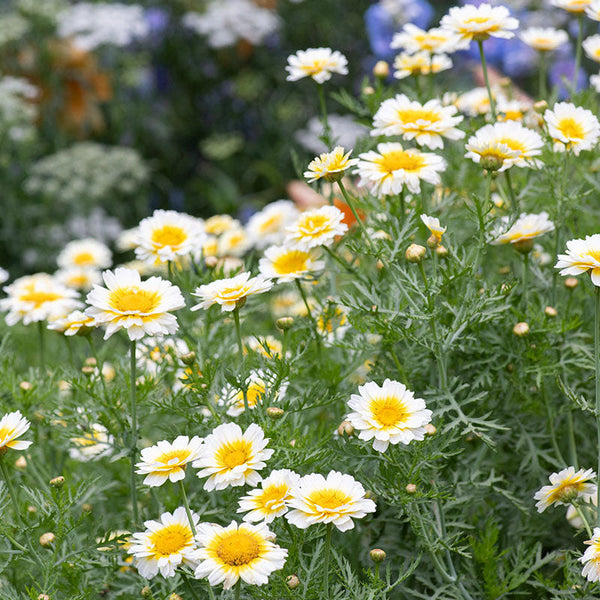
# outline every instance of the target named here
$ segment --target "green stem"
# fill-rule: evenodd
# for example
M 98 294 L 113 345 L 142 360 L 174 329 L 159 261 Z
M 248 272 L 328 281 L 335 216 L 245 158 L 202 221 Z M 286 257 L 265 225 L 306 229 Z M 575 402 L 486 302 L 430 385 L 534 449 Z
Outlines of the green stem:
M 235 306 L 237 307 L 233 310 L 233 314 L 237 338 L 238 346 L 243 373 L 243 377 L 245 378 L 244 361 L 245 363 L 244 349 L 241 331 L 239 312 L 239 307 Z M 245 416 L 249 415 L 249 406 L 247 396 L 246 384 L 244 380 L 242 388 Z
M 20 508 L 18 503 L 16 494 L 7 468 L 5 462 L 4 456 L 0 454 L 0 470 L 6 482 L 8 491 L 10 497 L 15 510 L 16 515 L 18 520 L 22 522 L 22 519 L 20 513 Z
M 598 455 L 598 467 L 597 476 L 600 477 L 600 287 L 595 286 L 595 342 L 594 347 L 595 369 L 595 390 L 596 402 L 595 406 L 598 447 L 597 449 Z M 598 485 L 597 498 L 598 501 L 596 511 L 597 515 L 597 526 L 600 527 L 600 485 Z
M 574 431 L 573 413 L 571 408 L 569 405 L 567 408 L 567 426 L 569 446 L 569 453 L 571 464 L 578 470 L 578 463 L 577 448 Z
M 496 115 L 495 106 L 493 98 L 489 81 L 487 66 L 485 56 L 483 45 L 483 41 L 479 40 L 477 42 L 478 44 L 483 73 L 486 87 L 488 94 L 490 105 L 490 109 L 491 115 L 494 121 L 496 121 Z
M 577 91 L 578 76 L 581 63 L 582 55 L 582 46 L 584 25 L 583 12 L 578 17 L 578 34 L 576 50 L 575 68 L 574 72 L 572 85 L 573 89 L 573 95 L 575 95 Z
M 329 125 L 327 109 L 324 91 L 323 84 L 317 84 L 318 96 L 321 109 L 322 117 L 323 131 L 322 138 L 329 150 L 331 145 L 331 130 Z
M 565 461 L 557 441 L 556 433 L 554 425 L 554 418 L 547 391 L 547 387 L 544 383 L 542 386 L 543 397 L 544 403 L 546 410 L 548 422 L 548 427 L 551 437 L 552 445 L 558 461 L 563 464 L 565 464 Z M 575 462 L 573 464 L 577 470 L 577 466 Z
M 329 591 L 329 566 L 331 546 L 331 542 L 333 527 L 333 523 L 327 523 L 326 528 L 326 533 L 324 555 L 324 559 L 323 566 L 324 570 L 323 587 L 323 598 L 326 599 L 330 598 Z
M 338 185 L 343 195 L 346 202 L 350 208 L 354 216 L 362 231 L 365 238 L 366 242 L 371 250 L 375 254 L 376 250 L 373 245 L 368 232 L 363 222 L 360 218 L 356 209 L 354 205 L 354 201 L 350 197 L 342 181 L 338 180 Z
M 583 523 L 588 535 L 591 540 L 592 537 L 592 530 L 586 517 L 583 511 L 578 503 L 573 503 L 572 505 L 581 519 Z
M 307 311 L 308 316 L 313 326 L 317 347 L 318 354 L 321 355 L 321 342 L 316 320 L 313 315 L 305 293 L 303 288 L 300 282 L 300 280 L 296 279 L 295 282 L 302 298 L 304 304 Z
M 558 197 L 556 215 L 554 220 L 555 226 L 555 239 L 554 256 L 557 256 L 559 251 L 561 238 L 560 233 L 561 233 L 560 222 L 565 218 L 562 214 L 563 198 L 564 200 L 568 172 L 569 170 L 569 163 L 570 153 L 568 147 L 565 150 L 565 157 L 563 165 L 562 175 Z M 554 268 L 552 287 L 552 303 L 554 307 L 556 303 L 558 275 L 558 271 Z
M 527 315 L 528 307 L 528 284 L 529 262 L 529 253 L 524 253 L 523 256 L 522 284 L 523 290 L 523 297 L 524 311 Z
M 332 250 L 328 246 L 323 246 L 323 249 L 339 264 L 344 268 L 347 272 L 355 277 L 360 278 L 360 277 L 353 268 L 340 257 Z
M 45 321 L 38 321 L 39 347 L 39 359 L 40 367 L 44 370 L 45 364 Z
M 399 360 L 397 355 L 391 346 L 389 350 L 392 358 L 398 371 L 403 383 L 408 384 L 408 379 L 406 373 Z
M 545 51 L 540 52 L 539 71 L 539 79 L 538 92 L 540 100 L 547 100 L 546 71 L 547 73 L 547 56 Z
M 192 533 L 195 539 L 196 532 L 191 511 L 189 505 L 185 489 L 184 480 L 180 480 L 179 482 L 184 504 L 184 505 Z
M 138 428 L 137 419 L 137 402 L 136 371 L 136 341 L 132 339 L 130 347 L 130 406 L 131 428 L 130 465 L 130 489 L 134 524 L 137 524 L 139 519 L 137 500 L 137 492 L 135 470 L 136 457 L 137 453 Z

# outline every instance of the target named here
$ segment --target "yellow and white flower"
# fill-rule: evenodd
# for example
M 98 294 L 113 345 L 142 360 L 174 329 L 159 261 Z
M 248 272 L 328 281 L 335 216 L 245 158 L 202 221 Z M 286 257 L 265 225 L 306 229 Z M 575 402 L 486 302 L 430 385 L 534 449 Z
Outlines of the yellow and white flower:
M 266 466 L 265 461 L 271 457 L 274 451 L 266 447 L 270 438 L 265 438 L 263 430 L 257 424 L 253 423 L 243 432 L 237 423 L 226 423 L 215 428 L 211 434 L 205 438 L 204 443 L 200 449 L 200 456 L 193 464 L 194 468 L 202 469 L 196 474 L 201 478 L 209 476 L 204 486 L 205 491 L 221 490 L 230 486 L 235 487 L 247 484 L 255 487 L 262 479 L 258 472 Z
M 274 543 L 275 535 L 263 524 L 254 525 L 247 523 L 238 524 L 233 521 L 226 527 L 211 523 L 203 523 L 198 526 L 196 539 L 199 545 L 198 555 L 199 563 L 195 571 L 196 579 L 207 578 L 211 586 L 222 584 L 226 590 L 234 586 L 240 579 L 250 585 L 266 585 L 271 573 L 284 567 L 288 552 Z
M 567 242 L 567 253 L 559 255 L 555 268 L 560 269 L 560 275 L 578 275 L 585 272 L 590 271 L 591 280 L 594 285 L 600 286 L 600 234 L 595 234 L 584 239 L 575 239 Z
M 306 77 L 310 77 L 319 84 L 329 80 L 334 73 L 345 75 L 348 73 L 346 57 L 338 51 L 333 51 L 329 48 L 313 48 L 298 51 L 295 55 L 288 56 L 288 65 L 285 67 L 288 72 L 287 81 L 296 81 Z
M 580 468 L 577 472 L 573 466 L 561 470 L 559 473 L 552 473 L 549 478 L 551 485 L 544 486 L 534 494 L 534 499 L 537 500 L 536 507 L 539 513 L 543 512 L 547 508 L 553 505 L 565 505 L 572 504 L 576 499 L 587 497 L 597 492 L 596 484 L 589 482 L 596 477 L 593 469 L 584 470 Z
M 500 121 L 523 121 L 532 107 L 531 105 L 517 99 L 508 100 L 504 96 L 500 95 L 496 104 L 497 120 Z
M 421 180 L 436 186 L 441 183 L 440 174 L 446 167 L 445 160 L 436 154 L 423 152 L 412 148 L 404 150 L 400 143 L 392 142 L 378 144 L 377 152 L 371 151 L 361 154 L 356 172 L 361 177 L 360 186 L 369 185 L 371 191 L 375 196 L 380 197 L 399 194 L 405 186 L 412 193 L 420 193 L 421 185 Z
M 440 243 L 443 235 L 446 231 L 448 227 L 442 227 L 438 218 L 429 216 L 425 214 L 420 215 L 421 220 L 424 224 L 427 227 L 438 244 Z
M 251 371 L 246 381 L 246 400 L 248 404 L 248 408 L 251 410 L 262 404 L 267 394 L 267 390 L 273 387 L 274 383 L 267 375 L 260 370 Z M 245 408 L 243 391 L 228 384 L 222 391 L 218 400 L 219 405 L 224 405 L 228 406 L 227 415 L 235 417 L 243 413 Z M 285 396 L 288 384 L 284 381 L 279 386 L 274 395 L 273 400 L 278 400 Z
M 295 222 L 286 228 L 288 234 L 286 239 L 286 243 L 293 245 L 299 249 L 306 251 L 319 246 L 330 246 L 334 242 L 336 237 L 345 234 L 348 228 L 344 221 L 344 215 L 339 209 L 333 206 L 322 206 L 324 207 L 309 210 L 301 213 Z
M 228 230 L 219 237 L 217 247 L 217 255 L 224 257 L 241 257 L 249 250 L 252 245 L 252 241 L 249 237 L 245 229 L 241 227 L 236 227 Z
M 11 326 L 21 321 L 26 325 L 36 322 L 62 317 L 82 305 L 78 299 L 79 295 L 76 291 L 61 284 L 53 277 L 44 272 L 19 278 L 3 289 L 8 296 L 0 300 L 0 311 L 6 311 L 6 323 Z
M 299 482 L 300 476 L 294 472 L 287 469 L 273 470 L 268 477 L 263 480 L 257 488 L 250 490 L 248 494 L 240 499 L 237 513 L 246 513 L 243 518 L 244 521 L 270 523 L 277 517 L 283 516 L 288 510 L 288 503 L 292 496 L 292 490 Z
M 447 54 L 465 48 L 465 44 L 457 34 L 442 28 L 433 28 L 426 31 L 411 23 L 406 23 L 401 32 L 395 34 L 390 45 L 391 49 L 403 49 L 405 52 L 413 54 L 421 51 L 425 51 L 434 54 Z
M 600 0 L 592 0 L 585 8 L 585 13 L 587 17 L 595 21 L 600 21 Z
M 529 27 L 519 34 L 520 39 L 529 46 L 541 52 L 550 52 L 567 43 L 569 39 L 566 31 L 557 29 L 550 27 Z
M 281 246 L 272 246 L 266 249 L 264 256 L 259 262 L 259 271 L 266 278 L 277 280 L 280 283 L 291 282 L 297 279 L 302 279 L 314 276 L 315 273 L 322 271 L 325 267 L 325 262 L 317 259 L 314 250 L 304 250 L 288 245 Z
M 508 230 L 497 237 L 492 243 L 496 245 L 511 243 L 517 247 L 525 245 L 529 249 L 533 249 L 533 242 L 532 240 L 555 229 L 554 223 L 549 220 L 549 215 L 545 211 L 538 214 L 529 214 L 523 213 L 517 220 Z M 505 226 L 508 224 L 510 218 L 506 217 L 502 221 Z
M 372 136 L 384 135 L 389 136 L 401 135 L 405 140 L 415 140 L 417 144 L 426 146 L 432 149 L 443 148 L 443 138 L 455 140 L 464 138 L 465 132 L 455 127 L 465 118 L 460 115 L 456 116 L 457 108 L 453 106 L 443 106 L 439 100 L 435 99 L 422 104 L 417 101 L 411 101 L 405 94 L 399 94 L 392 98 L 385 100 L 378 109 L 373 120 Z
M 271 335 L 258 337 L 249 337 L 244 340 L 244 346 L 248 348 L 252 351 L 261 355 L 266 358 L 281 357 L 283 349 L 281 341 Z
M 386 451 L 390 443 L 395 444 L 401 443 L 408 444 L 414 440 L 423 440 L 426 432 L 424 426 L 431 421 L 432 411 L 426 408 L 424 400 L 414 397 L 414 393 L 407 389 L 402 383 L 386 379 L 381 387 L 374 382 L 368 382 L 358 388 L 359 394 L 353 394 L 347 405 L 354 411 L 346 417 L 359 432 L 359 438 L 366 441 L 373 439 L 373 448 L 380 453 Z
M 6 414 L 0 420 L 0 454 L 4 453 L 7 449 L 24 450 L 28 448 L 32 443 L 31 441 L 18 440 L 18 438 L 28 431 L 30 427 L 30 422 L 22 416 L 21 412 L 18 410 L 14 412 Z
M 136 464 L 138 474 L 145 474 L 144 484 L 153 487 L 157 487 L 169 480 L 173 483 L 184 479 L 187 464 L 199 458 L 202 439 L 197 436 L 190 438 L 186 436 L 179 436 L 172 442 L 162 440 L 153 446 L 142 449 L 140 457 L 141 461 Z
M 245 272 L 230 278 L 222 279 L 198 287 L 192 295 L 199 297 L 203 301 L 191 308 L 192 311 L 208 308 L 216 303 L 220 305 L 222 312 L 228 312 L 232 311 L 249 296 L 266 292 L 272 288 L 272 281 L 266 279 L 262 276 L 252 277 L 250 272 Z
M 63 269 L 68 269 L 72 267 L 99 269 L 105 269 L 111 266 L 112 262 L 112 256 L 108 247 L 103 243 L 91 238 L 69 242 L 58 256 L 57 261 L 58 266 Z
M 241 224 L 238 220 L 233 218 L 229 215 L 225 214 L 215 215 L 211 217 L 204 222 L 204 229 L 206 234 L 214 236 L 218 236 L 233 228 L 240 228 Z
M 592 149 L 597 143 L 600 136 L 600 124 L 594 114 L 589 110 L 565 102 L 561 102 L 554 105 L 553 110 L 547 109 L 544 114 L 544 119 L 547 125 L 549 134 L 555 142 L 555 150 L 559 150 L 563 147 L 577 155 L 582 151 Z
M 294 203 L 288 200 L 278 200 L 267 205 L 260 211 L 252 215 L 246 226 L 246 230 L 255 247 L 261 249 L 270 245 L 282 243 L 286 235 L 285 228 L 290 225 L 297 219 L 299 212 Z
M 393 76 L 397 79 L 403 79 L 410 76 L 436 74 L 442 71 L 452 68 L 453 64 L 451 59 L 446 54 L 436 54 L 432 55 L 426 51 L 422 51 L 414 54 L 403 52 L 399 54 L 395 57 L 393 65 L 395 70 Z
M 310 474 L 302 477 L 292 491 L 292 497 L 288 502 L 290 509 L 285 516 L 290 523 L 301 529 L 305 529 L 314 524 L 321 523 L 333 523 L 341 532 L 354 528 L 354 523 L 352 519 L 359 519 L 376 510 L 376 506 L 373 500 L 366 498 L 366 493 L 361 483 L 355 480 L 352 476 L 335 471 L 330 471 L 326 478 L 319 474 Z
M 489 114 L 491 110 L 489 95 L 485 87 L 478 87 L 460 95 L 456 100 L 456 105 L 460 112 L 472 117 Z M 503 96 L 499 91 L 491 88 L 492 97 L 497 104 Z
M 100 271 L 93 268 L 81 267 L 70 267 L 70 268 L 58 270 L 54 276 L 58 282 L 70 288 L 81 291 L 88 291 L 92 289 L 94 285 L 101 283 L 102 279 Z
M 144 219 L 140 222 L 137 232 L 135 253 L 137 258 L 155 266 L 170 262 L 174 262 L 199 253 L 205 240 L 205 235 L 202 222 L 198 219 L 186 214 L 171 210 L 156 210 L 151 216 Z
M 600 581 L 600 527 L 594 527 L 593 534 L 591 539 L 583 543 L 589 546 L 588 547 L 579 561 L 583 563 L 582 576 L 591 582 Z
M 159 521 L 150 520 L 145 522 L 146 531 L 134 533 L 131 538 L 131 545 L 126 551 L 133 556 L 134 563 L 140 575 L 147 579 L 151 579 L 159 573 L 166 578 L 175 576 L 177 567 L 185 564 L 194 570 L 200 557 L 185 508 L 179 506 L 172 514 L 167 512 L 162 514 Z M 192 518 L 195 528 L 199 520 L 199 516 L 192 512 Z
M 349 158 L 353 150 L 346 152 L 342 146 L 337 146 L 330 152 L 321 154 L 310 162 L 304 176 L 310 184 L 319 179 L 324 178 L 328 181 L 338 181 L 343 175 L 345 171 L 357 164 L 358 160 Z
M 138 228 L 134 227 L 126 230 L 121 231 L 115 243 L 117 249 L 121 252 L 125 252 L 130 250 L 134 250 L 137 245 L 137 240 Z
M 583 41 L 582 46 L 587 56 L 596 63 L 600 63 L 600 36 L 598 33 L 587 38 Z
M 51 320 L 48 324 L 48 329 L 57 331 L 62 333 L 66 336 L 73 336 L 77 334 L 83 334 L 88 332 L 91 328 L 95 327 L 95 318 L 88 316 L 80 310 L 71 311 L 67 316 Z
M 569 12 L 576 13 L 582 13 L 592 4 L 592 0 L 550 0 L 552 5 L 565 10 Z
M 107 428 L 100 424 L 96 423 L 92 423 L 81 435 L 71 438 L 70 441 L 73 446 L 69 450 L 69 456 L 73 459 L 82 462 L 86 462 L 106 455 L 111 452 L 114 442 L 114 438 L 108 432 Z
M 86 302 L 90 305 L 85 314 L 94 318 L 96 326 L 106 326 L 105 340 L 121 329 L 125 329 L 131 341 L 140 339 L 146 335 L 150 336 L 171 334 L 178 330 L 178 324 L 175 316 L 169 312 L 186 306 L 183 297 L 178 287 L 159 277 L 152 277 L 142 282 L 138 271 L 118 267 L 114 272 L 109 270 L 102 273 L 106 287 L 96 286 L 87 296 Z
M 462 39 L 481 41 L 492 37 L 508 39 L 514 37 L 513 30 L 517 29 L 519 23 L 517 19 L 510 16 L 509 10 L 503 6 L 492 6 L 487 3 L 483 3 L 478 6 L 468 4 L 464 6 L 450 8 L 449 13 L 443 17 L 440 24 L 442 28 L 455 33 Z

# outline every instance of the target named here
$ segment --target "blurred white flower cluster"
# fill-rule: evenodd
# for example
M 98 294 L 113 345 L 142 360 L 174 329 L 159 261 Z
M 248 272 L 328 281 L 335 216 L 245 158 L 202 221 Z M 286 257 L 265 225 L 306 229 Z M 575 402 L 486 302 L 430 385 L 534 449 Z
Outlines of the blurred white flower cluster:
M 24 141 L 33 139 L 36 134 L 34 123 L 37 116 L 37 109 L 29 101 L 35 99 L 39 92 L 38 88 L 24 79 L 7 76 L 0 78 L 0 130 L 4 133 L 3 138 L 7 138 L 13 141 Z

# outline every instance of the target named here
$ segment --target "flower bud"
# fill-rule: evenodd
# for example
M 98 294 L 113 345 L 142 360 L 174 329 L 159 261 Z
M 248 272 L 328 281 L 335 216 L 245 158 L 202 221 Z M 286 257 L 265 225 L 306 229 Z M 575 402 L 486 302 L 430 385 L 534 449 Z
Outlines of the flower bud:
M 16 459 L 15 463 L 14 463 L 16 468 L 21 469 L 25 469 L 27 466 L 27 462 L 26 458 L 22 455 Z
M 428 435 L 435 435 L 437 431 L 437 429 L 433 424 L 429 423 L 424 426 L 425 432 Z
M 518 337 L 523 337 L 527 335 L 529 333 L 530 329 L 529 325 L 525 322 L 518 322 L 513 328 L 513 334 Z
M 380 60 L 375 65 L 373 69 L 373 75 L 380 79 L 384 79 L 388 77 L 390 72 L 390 68 L 388 63 L 386 61 Z
M 88 513 L 92 512 L 93 508 L 91 504 L 87 503 L 83 503 L 81 508 L 84 513 Z
M 517 241 L 513 245 L 514 249 L 523 254 L 527 254 L 533 249 L 534 241 L 533 239 L 525 239 Z
M 30 391 L 33 387 L 33 386 L 30 382 L 26 381 L 23 381 L 19 383 L 19 387 L 24 391 Z
M 276 325 L 281 331 L 286 331 L 290 329 L 293 325 L 294 321 L 293 317 L 282 317 L 278 319 L 277 318 Z
M 296 574 L 294 574 L 287 577 L 286 582 L 289 589 L 293 590 L 299 587 L 301 582 Z
M 216 267 L 218 263 L 218 258 L 215 256 L 206 256 L 204 260 L 205 264 L 206 267 L 212 269 Z
M 384 550 L 376 548 L 370 551 L 369 555 L 371 559 L 374 563 L 379 563 L 383 562 L 386 558 L 386 554 Z
M 85 376 L 90 377 L 95 373 L 95 369 L 93 366 L 87 365 L 82 367 L 81 371 Z
M 38 595 L 37 600 L 51 600 L 49 595 L 43 593 Z
M 85 365 L 92 366 L 97 366 L 97 362 L 96 358 L 92 357 L 87 357 L 84 362 Z
M 273 420 L 279 420 L 285 415 L 284 410 L 278 407 L 269 407 L 266 409 L 266 413 L 269 418 Z
M 426 254 L 426 248 L 420 245 L 416 244 L 412 244 L 406 249 L 405 256 L 408 262 L 414 263 L 418 263 L 422 261 Z
M 535 102 L 533 106 L 535 112 L 539 114 L 543 114 L 548 109 L 548 105 L 546 100 L 541 100 L 536 102 Z
M 193 365 L 196 359 L 196 355 L 194 351 L 191 351 L 181 356 L 181 359 L 183 363 L 189 366 Z
M 510 273 L 511 271 L 511 267 L 507 265 L 505 266 L 503 266 L 498 269 L 498 273 L 502 275 L 506 275 Z
M 414 494 L 417 490 L 417 486 L 414 484 L 410 483 L 408 484 L 407 484 L 405 488 L 406 492 L 410 494 Z
M 367 87 L 363 88 L 363 94 L 366 95 L 371 95 L 375 93 L 375 89 L 371 86 L 365 86 Z
M 34 514 L 37 513 L 37 508 L 31 505 L 30 504 L 27 508 L 27 512 L 30 514 Z
M 483 155 L 480 160 L 480 166 L 485 170 L 489 172 L 494 172 L 499 171 L 502 167 L 504 163 L 501 157 L 492 155 Z
M 143 587 L 140 593 L 141 597 L 147 600 L 152 600 L 154 597 L 151 588 L 148 586 L 144 586 L 146 587 Z
M 440 244 L 435 249 L 435 251 L 437 255 L 440 259 L 444 259 L 448 257 L 449 252 L 447 248 Z
M 39 542 L 41 546 L 46 548 L 51 546 L 55 540 L 55 534 L 51 532 L 47 532 L 43 534 L 39 537 Z
M 565 287 L 568 289 L 575 289 L 578 285 L 579 282 L 577 278 L 573 277 L 567 277 L 564 282 Z
M 168 596 L 168 600 L 183 600 L 181 596 L 175 593 L 172 593 Z
M 433 234 L 427 239 L 427 246 L 432 249 L 433 249 L 437 248 L 439 244 L 439 240 L 437 236 Z
M 558 313 L 556 309 L 554 307 L 549 306 L 545 307 L 544 312 L 547 317 L 554 318 L 556 317 Z
M 350 437 L 354 434 L 355 430 L 354 427 L 350 421 L 346 420 L 345 420 L 338 426 L 337 431 L 337 433 L 341 436 L 346 435 Z
M 376 267 L 379 271 L 380 270 L 384 267 L 384 264 L 382 260 L 380 259 L 378 259 L 376 263 Z
M 62 488 L 65 482 L 65 480 L 64 476 L 58 476 L 53 478 L 49 481 L 49 485 L 52 487 L 57 488 Z

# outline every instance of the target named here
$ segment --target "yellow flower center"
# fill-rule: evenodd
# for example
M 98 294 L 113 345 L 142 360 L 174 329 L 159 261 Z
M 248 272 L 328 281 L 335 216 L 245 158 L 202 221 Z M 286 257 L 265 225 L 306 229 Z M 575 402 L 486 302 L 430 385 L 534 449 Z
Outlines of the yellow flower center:
M 109 302 L 112 307 L 119 311 L 126 312 L 148 313 L 155 309 L 159 303 L 160 299 L 159 295 L 155 292 L 148 291 L 138 288 L 130 287 L 128 288 L 122 288 L 112 291 Z
M 331 488 L 325 488 L 314 492 L 308 497 L 308 501 L 316 505 L 321 508 L 331 510 L 336 509 L 349 503 L 353 499 L 343 491 L 339 489 Z
M 328 216 L 320 214 L 310 215 L 304 217 L 299 224 L 299 228 L 303 235 L 311 237 L 317 237 L 331 230 L 331 221 Z
M 392 396 L 387 396 L 373 399 L 370 406 L 370 410 L 374 418 L 380 426 L 385 427 L 397 426 L 403 423 L 408 415 L 405 405 L 397 398 Z
M 562 501 L 570 499 L 577 496 L 579 492 L 583 489 L 586 482 L 575 479 L 567 479 L 551 490 L 548 495 L 547 500 L 550 503 L 557 501 Z
M 421 120 L 431 123 L 440 122 L 440 116 L 438 112 L 433 110 L 415 109 L 405 109 L 403 110 L 398 110 L 397 115 L 401 122 L 406 123 L 416 123 L 416 121 Z
M 225 444 L 217 451 L 217 455 L 216 457 L 217 463 L 228 469 L 232 469 L 246 463 L 252 455 L 252 443 L 245 440 L 241 439 L 236 441 Z
M 522 154 L 526 151 L 526 146 L 519 140 L 512 138 L 504 137 L 506 138 L 501 138 L 497 140 L 497 143 L 504 144 L 510 148 L 511 150 L 518 151 Z
M 0 428 L 0 440 L 3 440 L 13 435 L 14 431 L 14 428 L 8 427 L 4 427 Z
M 215 235 L 219 235 L 224 232 L 230 228 L 232 224 L 232 218 L 226 215 L 215 215 L 207 220 L 205 223 L 205 229 L 206 233 Z
M 483 24 L 489 22 L 489 17 L 483 16 L 474 16 L 476 17 L 472 17 L 465 20 L 465 24 L 475 23 L 478 24 Z
M 73 263 L 79 266 L 95 264 L 94 255 L 89 252 L 82 252 L 76 255 L 75 255 L 73 259 Z
M 400 150 L 387 153 L 381 157 L 377 162 L 381 165 L 381 170 L 390 173 L 399 170 L 409 171 L 413 172 L 418 171 L 425 165 L 425 159 L 418 154 Z
M 327 63 L 327 59 L 316 59 L 310 64 L 302 65 L 300 69 L 309 75 L 316 74 L 320 72 L 326 67 Z
M 266 218 L 260 225 L 258 230 L 262 233 L 266 233 L 276 231 L 278 231 L 281 220 L 281 215 L 276 214 Z
M 572 140 L 575 139 L 583 139 L 585 135 L 584 129 L 581 123 L 577 121 L 573 118 L 568 117 L 562 119 L 558 124 L 558 128 L 564 136 Z
M 187 238 L 187 233 L 180 227 L 172 225 L 166 225 L 161 228 L 154 230 L 152 234 L 152 242 L 159 247 L 164 247 L 168 246 L 172 248 L 178 248 Z
M 591 257 L 596 261 L 600 261 L 600 248 L 596 249 L 592 249 L 588 250 L 586 254 Z
M 55 301 L 62 298 L 62 296 L 58 294 L 50 292 L 36 291 L 31 291 L 24 294 L 19 299 L 24 302 L 30 302 L 34 304 L 35 308 L 39 308 L 43 303 Z
M 248 532 L 238 530 L 238 531 L 227 533 L 219 540 L 215 551 L 218 557 L 226 564 L 233 567 L 245 565 L 250 563 L 259 557 L 261 553 L 261 545 L 254 535 Z
M 273 260 L 272 265 L 275 272 L 280 275 L 284 275 L 307 271 L 307 263 L 310 257 L 309 253 L 298 250 L 291 250 L 280 255 Z
M 89 277 L 85 275 L 81 274 L 79 275 L 74 275 L 69 278 L 68 282 L 71 287 L 83 287 L 89 283 Z
M 291 490 L 287 484 L 280 484 L 278 485 L 271 485 L 264 489 L 262 494 L 256 498 L 257 504 L 262 508 L 270 509 L 277 508 L 285 499 Z
M 179 524 L 172 524 L 152 534 L 149 538 L 155 554 L 161 556 L 169 556 L 178 553 L 194 540 L 190 528 Z
M 161 455 L 156 459 L 156 462 L 163 463 L 165 466 L 176 467 L 182 466 L 185 467 L 185 464 L 181 465 L 190 457 L 190 450 L 186 448 L 187 449 L 172 450 Z

